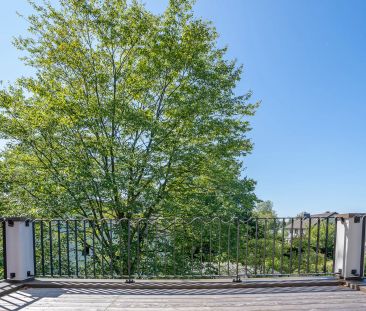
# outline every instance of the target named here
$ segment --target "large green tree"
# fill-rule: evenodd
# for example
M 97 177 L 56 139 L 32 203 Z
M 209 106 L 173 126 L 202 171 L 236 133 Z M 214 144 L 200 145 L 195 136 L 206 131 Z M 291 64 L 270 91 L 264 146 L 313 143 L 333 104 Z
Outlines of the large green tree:
M 112 217 L 190 216 L 203 215 L 246 216 L 253 208 L 256 198 L 253 192 L 255 181 L 242 176 L 243 158 L 253 147 L 246 134 L 250 129 L 248 119 L 254 112 L 257 105 L 249 103 L 250 93 L 238 96 L 234 91 L 241 76 L 242 68 L 226 57 L 226 48 L 217 47 L 217 32 L 210 23 L 193 17 L 191 0 L 171 0 L 163 14 L 153 14 L 137 1 L 109 0 L 60 0 L 56 7 L 46 2 L 39 5 L 31 2 L 35 13 L 27 18 L 29 22 L 29 37 L 15 39 L 15 46 L 24 52 L 24 62 L 33 68 L 35 73 L 32 77 L 23 77 L 0 91 L 0 137 L 12 140 L 0 155 L 0 204 L 3 214 L 23 214 L 56 217 L 80 216 L 98 219 Z

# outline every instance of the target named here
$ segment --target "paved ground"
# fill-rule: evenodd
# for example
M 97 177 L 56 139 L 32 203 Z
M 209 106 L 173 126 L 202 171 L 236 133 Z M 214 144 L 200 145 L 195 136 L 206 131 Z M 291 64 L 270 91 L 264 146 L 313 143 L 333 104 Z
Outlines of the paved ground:
M 72 288 L 68 289 L 56 288 L 41 289 L 37 288 L 22 289 L 0 298 L 0 310 L 35 310 L 39 311 L 46 310 L 70 310 L 74 311 L 81 310 L 121 310 L 132 311 L 147 310 L 151 311 L 164 310 L 198 310 L 202 311 L 209 310 L 292 310 L 366 310 L 366 293 L 354 290 L 341 286 L 310 286 L 305 287 L 251 288 L 211 289 L 92 289 Z

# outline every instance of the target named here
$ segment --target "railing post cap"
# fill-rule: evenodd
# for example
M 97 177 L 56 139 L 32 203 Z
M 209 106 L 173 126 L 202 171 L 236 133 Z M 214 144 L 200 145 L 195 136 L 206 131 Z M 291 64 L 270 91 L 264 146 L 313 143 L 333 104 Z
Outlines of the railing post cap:
M 343 214 L 339 214 L 335 215 L 337 219 L 338 218 L 351 219 L 355 217 L 362 217 L 366 216 L 366 213 L 347 213 Z
M 31 218 L 27 217 L 6 217 L 5 220 L 10 221 L 8 220 L 13 221 L 19 221 L 19 222 L 23 221 L 32 220 Z

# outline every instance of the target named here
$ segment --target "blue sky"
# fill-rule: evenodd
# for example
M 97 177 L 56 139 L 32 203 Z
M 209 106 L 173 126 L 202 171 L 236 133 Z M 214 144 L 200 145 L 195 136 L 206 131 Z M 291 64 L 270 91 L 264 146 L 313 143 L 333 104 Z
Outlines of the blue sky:
M 262 104 L 252 122 L 253 131 L 249 134 L 255 145 L 253 153 L 244 160 L 246 168 L 243 174 L 257 180 L 257 193 L 260 198 L 273 201 L 279 216 L 294 215 L 304 210 L 312 213 L 333 210 L 340 212 L 361 212 L 366 210 L 366 104 L 365 100 L 366 80 L 366 1 L 359 0 L 198 0 L 194 10 L 196 15 L 213 21 L 221 35 L 219 45 L 229 45 L 229 57 L 235 57 L 245 68 L 242 80 L 238 87 L 238 92 L 243 93 L 250 89 L 254 92 L 253 100 L 261 100 Z M 0 13 L 0 80 L 13 82 L 16 77 L 32 73 L 18 60 L 19 54 L 10 44 L 12 36 L 25 33 L 26 23 L 15 15 L 16 10 L 28 14 L 30 9 L 25 0 L 4 1 Z M 161 11 L 166 4 L 167 0 L 144 0 L 153 11 Z

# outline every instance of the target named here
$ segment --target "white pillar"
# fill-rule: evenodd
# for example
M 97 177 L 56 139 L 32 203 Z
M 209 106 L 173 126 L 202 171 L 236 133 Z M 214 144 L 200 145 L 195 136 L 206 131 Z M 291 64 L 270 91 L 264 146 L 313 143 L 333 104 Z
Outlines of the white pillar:
M 6 268 L 7 280 L 14 281 L 22 281 L 34 277 L 34 260 L 33 237 L 33 229 L 31 221 L 27 219 L 18 217 L 19 218 L 7 218 L 6 221 L 5 233 L 6 237 Z
M 363 277 L 364 269 L 364 263 L 363 265 L 364 258 L 365 230 L 364 221 L 366 214 L 345 214 L 341 215 L 337 215 L 338 220 L 337 223 L 337 232 L 335 250 L 335 263 L 334 265 L 335 273 L 339 273 L 340 277 L 347 279 L 352 278 L 359 278 Z

